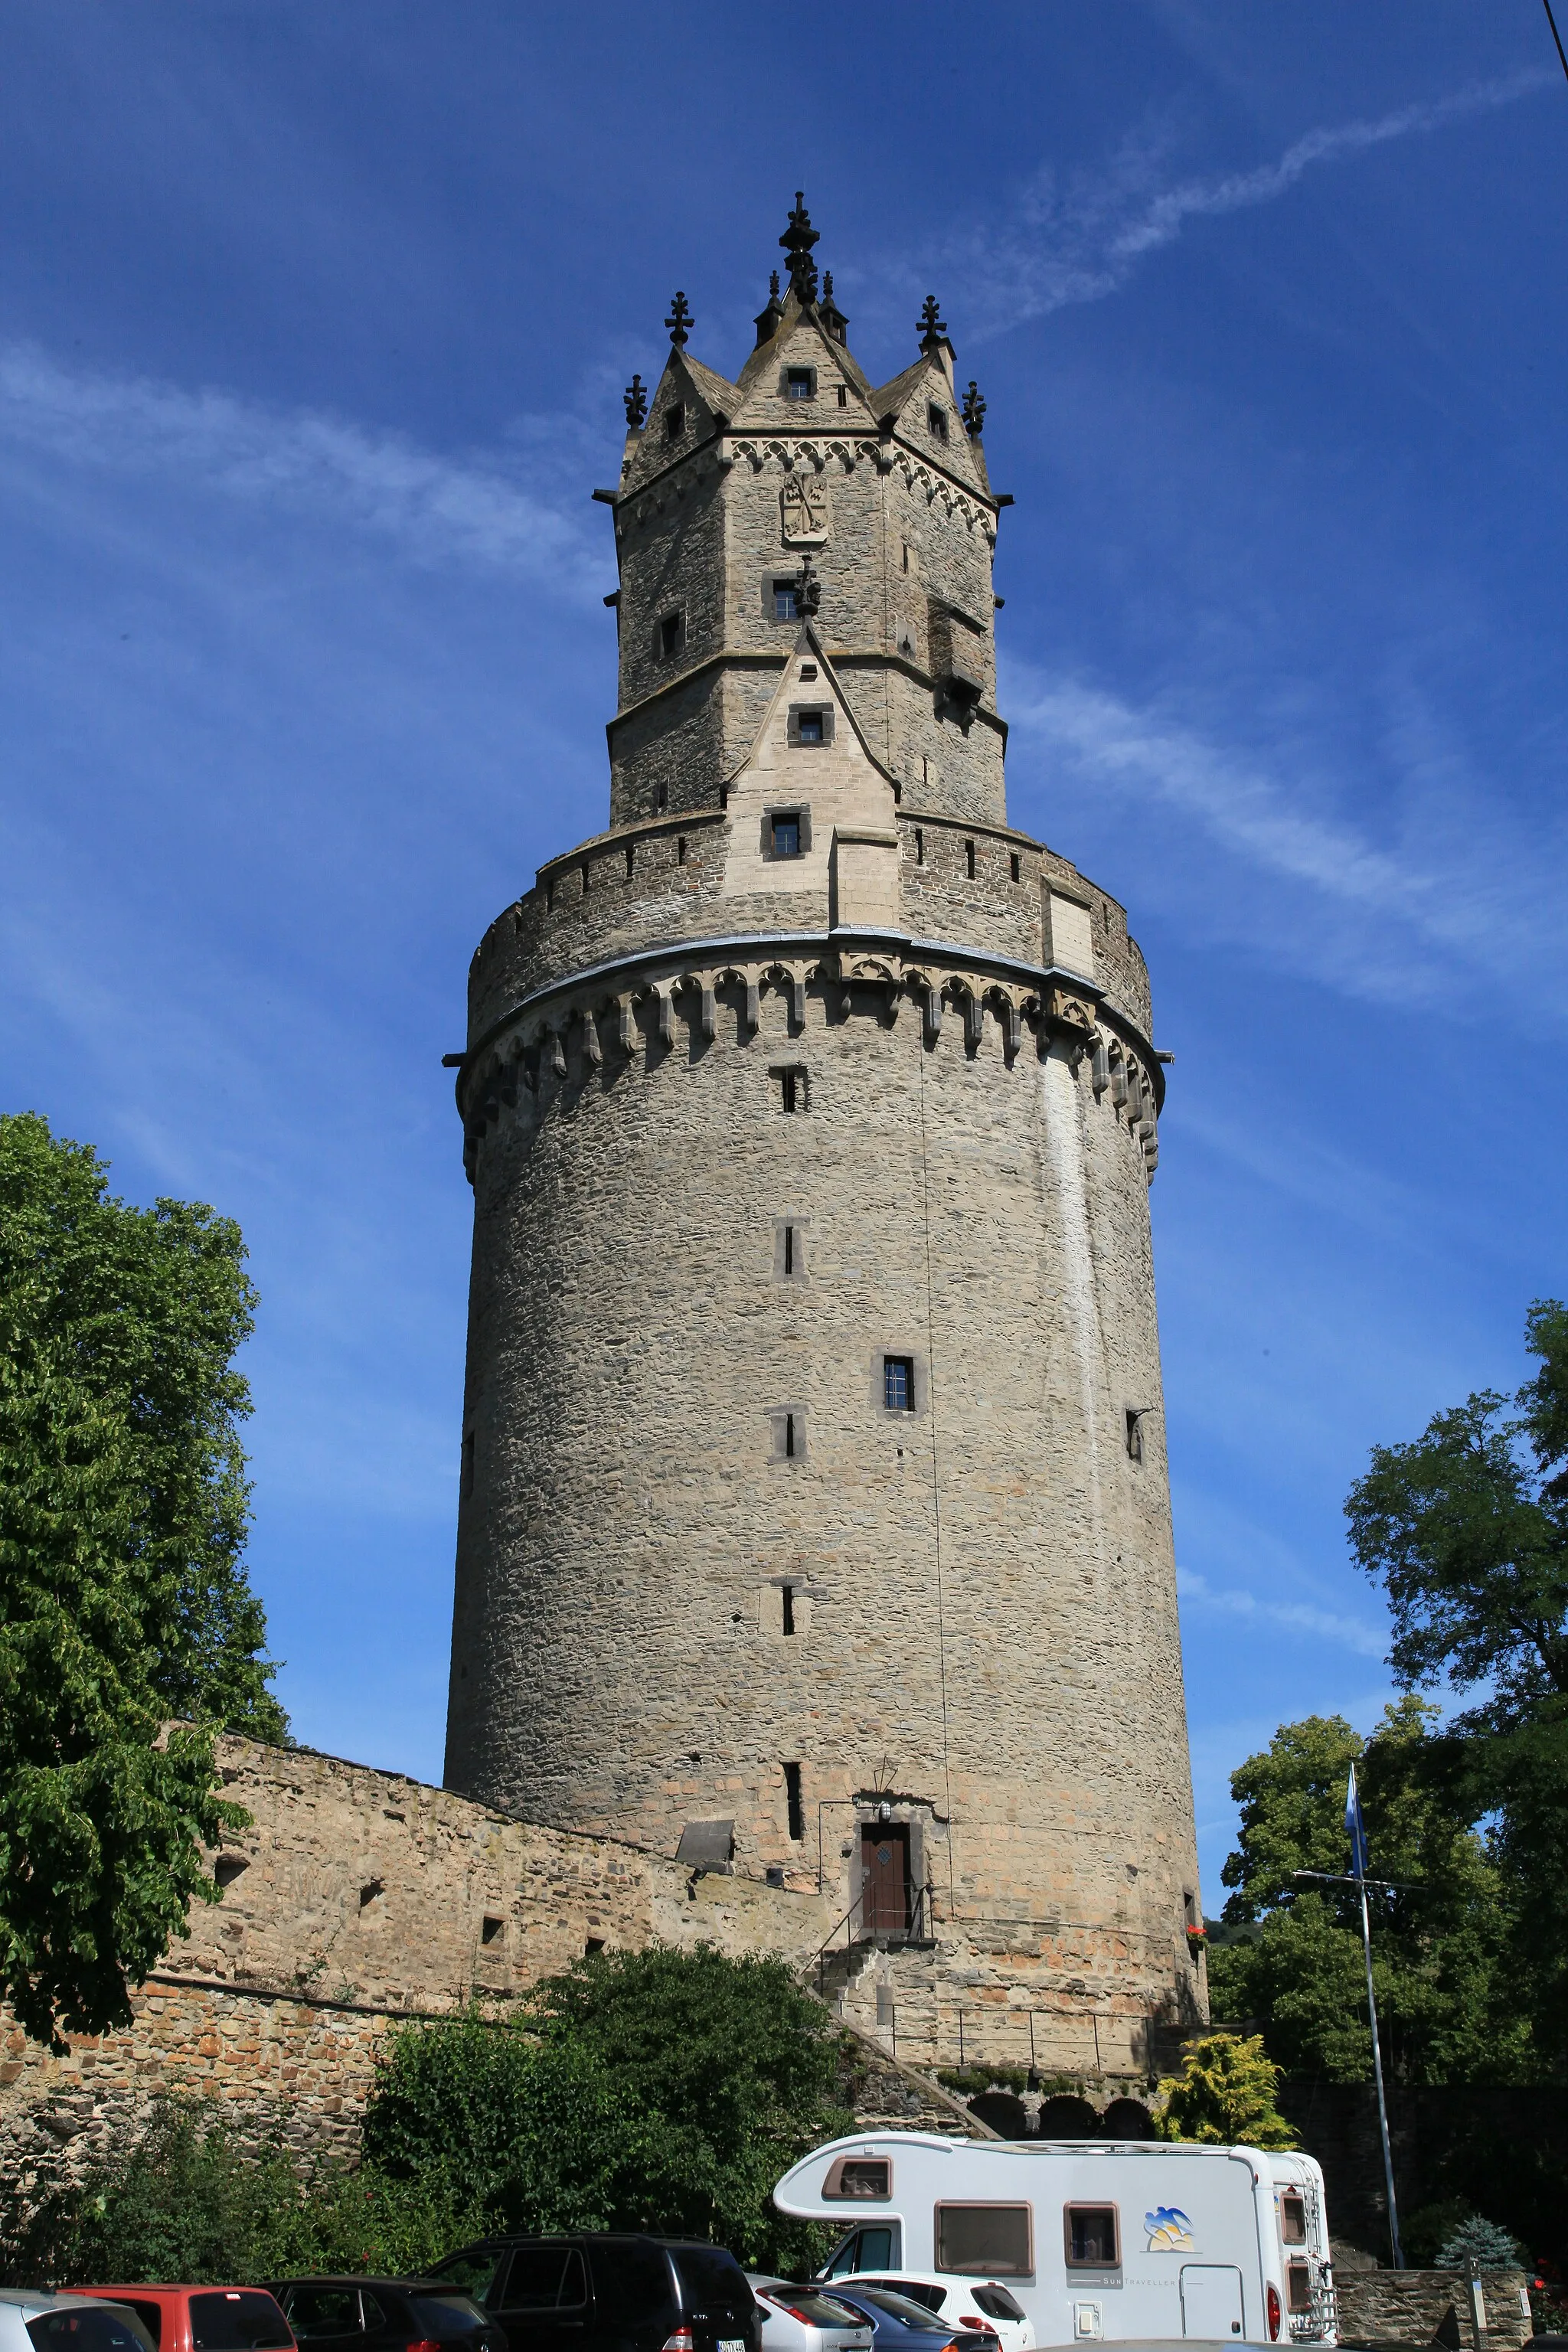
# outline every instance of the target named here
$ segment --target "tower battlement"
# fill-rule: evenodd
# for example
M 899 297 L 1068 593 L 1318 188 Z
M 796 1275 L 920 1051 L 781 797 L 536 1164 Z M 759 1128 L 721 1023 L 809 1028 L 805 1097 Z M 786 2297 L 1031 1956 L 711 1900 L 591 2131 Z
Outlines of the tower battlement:
M 1147 1202 L 1164 1087 L 1143 962 L 1118 901 L 1006 819 L 990 566 L 999 506 L 986 476 L 978 393 L 959 395 L 946 328 L 928 301 L 916 362 L 879 389 L 858 367 L 800 202 L 784 237 L 792 282 L 759 316 L 757 346 L 733 383 L 689 356 L 689 306 L 672 305 L 670 358 L 650 400 L 635 382 L 615 511 L 621 653 L 608 831 L 548 862 L 476 951 L 458 1096 L 476 1205 L 447 1774 L 449 1786 L 554 1827 L 619 1834 L 706 1870 L 729 1869 L 819 1896 L 850 1942 L 909 1944 L 942 1951 L 987 1952 L 987 2002 L 1066 2020 L 1055 2063 L 1079 2063 L 1070 2028 L 1085 2002 L 1168 2023 L 1203 2013 L 1202 1968 L 1185 1931 L 1199 1916 Z M 1067 1956 L 1088 1936 L 1099 1958 L 1093 1995 Z

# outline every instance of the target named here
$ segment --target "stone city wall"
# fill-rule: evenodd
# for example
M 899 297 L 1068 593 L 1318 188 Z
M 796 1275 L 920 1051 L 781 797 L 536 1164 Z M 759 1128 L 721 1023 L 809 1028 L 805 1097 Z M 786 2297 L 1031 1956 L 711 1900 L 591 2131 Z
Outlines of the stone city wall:
M 1534 2333 L 1525 2273 L 1517 2270 L 1488 2271 L 1474 2280 L 1453 2271 L 1357 2270 L 1336 2273 L 1340 2336 L 1346 2345 L 1405 2343 L 1444 2346 L 1451 2352 L 1517 2352 Z

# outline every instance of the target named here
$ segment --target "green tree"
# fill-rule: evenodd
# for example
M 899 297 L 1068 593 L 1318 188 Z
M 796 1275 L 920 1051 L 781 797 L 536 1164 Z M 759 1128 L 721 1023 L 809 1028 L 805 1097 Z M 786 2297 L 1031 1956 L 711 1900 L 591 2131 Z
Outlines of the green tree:
M 788 2263 L 815 2251 L 816 2232 L 773 2211 L 771 2189 L 798 2155 L 852 2125 L 836 2099 L 839 2053 L 828 2019 L 780 1962 L 654 1947 L 645 1951 L 598 1954 L 540 1986 L 524 2016 L 498 2026 L 473 2016 L 405 2028 L 395 2035 L 366 2113 L 365 2158 L 377 2173 L 396 2180 L 439 2180 L 443 2194 L 483 2215 L 489 2225 L 537 2230 L 571 2226 L 648 2228 L 721 2241 L 750 2263 Z
M 1292 2074 L 1321 2073 L 1334 2081 L 1369 2080 L 1373 2067 L 1358 1900 L 1352 1889 L 1296 1881 L 1299 1869 L 1340 1874 L 1349 1867 L 1343 1816 L 1349 1766 L 1356 1763 L 1375 1876 L 1401 1883 L 1399 1893 L 1372 1895 L 1375 1988 L 1387 2064 L 1394 2078 L 1415 2083 L 1518 2078 L 1530 2071 L 1528 2035 L 1513 2011 L 1509 1959 L 1510 1916 L 1497 1869 L 1471 1820 L 1472 1789 L 1449 1741 L 1432 1734 L 1433 1707 L 1409 1695 L 1386 1708 L 1382 1724 L 1365 1743 L 1342 1717 L 1312 1717 L 1281 1727 L 1267 1751 L 1247 1759 L 1231 1779 L 1241 1818 L 1240 1843 L 1225 1865 L 1226 1920 L 1255 1927 L 1253 1937 L 1212 1950 L 1209 1965 L 1211 2010 L 1220 2018 L 1261 2020 L 1269 2053 Z
M 1530 2013 L 1538 2063 L 1568 2068 L 1568 1884 L 1560 1861 L 1568 1845 L 1568 1309 L 1550 1298 L 1535 1302 L 1526 1318 L 1525 1346 L 1540 1367 L 1512 1400 L 1489 1390 L 1435 1417 L 1417 1441 L 1373 1450 L 1370 1469 L 1346 1499 L 1352 1547 L 1363 1568 L 1386 1587 L 1394 1623 L 1390 1665 L 1407 1686 L 1429 1686 L 1442 1680 L 1475 1700 L 1450 1726 L 1456 1772 L 1467 1778 L 1471 1817 L 1493 1816 L 1488 1844 L 1510 1912 L 1514 1997 Z
M 1275 2105 L 1280 2071 L 1266 2055 L 1261 2036 L 1241 2037 L 1222 2032 L 1207 2035 L 1187 2048 L 1181 2075 L 1165 2084 L 1154 2122 L 1160 2138 L 1169 2141 L 1191 2141 L 1267 2149 L 1294 2147 L 1295 2137 Z
M 264 1616 L 241 1565 L 248 1495 L 236 1425 L 250 1401 L 231 1358 L 250 1328 L 254 1303 L 238 1229 L 205 1207 L 165 1200 L 144 1211 L 109 1197 L 106 1171 L 90 1149 L 54 1138 L 41 1117 L 0 1117 L 0 1989 L 31 2035 L 58 2043 L 60 2028 L 95 2032 L 130 2019 L 127 1981 L 139 1981 L 184 1924 L 189 1901 L 216 1895 L 201 1853 L 245 1817 L 217 1798 L 212 1732 L 226 1727 L 282 1739 L 287 1720 L 268 1688 Z

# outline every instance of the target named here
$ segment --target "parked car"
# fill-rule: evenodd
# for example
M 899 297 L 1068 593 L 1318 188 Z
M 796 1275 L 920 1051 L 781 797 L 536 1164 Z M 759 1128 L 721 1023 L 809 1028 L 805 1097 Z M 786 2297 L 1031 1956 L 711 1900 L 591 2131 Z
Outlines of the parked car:
M 751 2283 L 761 2315 L 763 2352 L 871 2352 L 875 2330 L 866 2316 L 814 2284 L 797 2284 L 751 2274 Z M 931 2347 L 922 2345 L 921 2352 L 931 2352 Z
M 880 2288 L 923 2305 L 947 2326 L 951 2336 L 989 2333 L 1001 2343 L 1004 2352 L 1034 2352 L 1034 2327 L 1021 2305 L 1007 2289 L 995 2281 L 967 2281 L 950 2274 L 901 2273 L 820 2280 L 828 2292 L 837 2294 L 840 2288 Z
M 875 2352 L 1001 2352 L 1000 2339 L 993 2330 L 961 2326 L 942 2319 L 924 2305 L 910 2297 L 853 2278 L 835 2281 L 832 2298 L 869 2320 L 875 2331 Z
M 276 2283 L 272 2289 L 300 2347 L 331 2347 L 342 2352 L 510 2352 L 502 2326 L 482 2309 L 469 2294 L 448 2283 L 355 2276 L 310 2278 Z
M 155 2284 L 120 2284 L 63 2288 L 62 2294 L 122 2303 L 143 2325 L 156 2352 L 294 2352 L 294 2336 L 272 2293 L 260 2288 Z
M 150 2337 L 142 2322 L 125 2305 L 110 2301 L 89 2300 L 75 2291 L 58 2294 L 46 2288 L 0 2290 L 0 2352 L 153 2352 Z
M 558 2236 L 489 2238 L 463 2248 L 433 2267 L 432 2278 L 472 2295 L 504 2327 L 511 2352 L 762 2352 L 762 2315 L 743 2273 L 730 2252 L 705 2243 L 637 2234 L 583 2233 Z

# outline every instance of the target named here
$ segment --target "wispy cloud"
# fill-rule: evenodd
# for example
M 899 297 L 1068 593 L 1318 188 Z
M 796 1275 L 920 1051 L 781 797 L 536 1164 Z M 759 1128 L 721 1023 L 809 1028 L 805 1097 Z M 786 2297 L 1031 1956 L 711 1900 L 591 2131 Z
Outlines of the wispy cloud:
M 1182 1601 L 1217 1614 L 1269 1624 L 1331 1642 L 1367 1657 L 1383 1659 L 1387 1647 L 1387 1629 L 1308 1603 L 1261 1600 L 1244 1589 L 1217 1590 L 1199 1571 L 1178 1570 L 1178 1592 Z
M 477 565 L 526 578 L 552 576 L 587 593 L 604 567 L 575 512 L 583 498 L 576 480 L 557 494 L 521 434 L 517 457 L 454 457 L 421 447 L 409 436 L 375 432 L 341 418 L 308 410 L 279 411 L 213 389 L 193 391 L 144 378 L 67 370 L 33 344 L 0 348 L 0 444 L 122 477 L 152 477 L 374 535 L 419 565 Z
M 1521 845 L 1494 793 L 1482 824 L 1466 829 L 1454 824 L 1455 791 L 1449 777 L 1429 794 L 1431 823 L 1420 821 L 1421 778 L 1397 779 L 1419 806 L 1401 823 L 1396 847 L 1380 847 L 1352 824 L 1321 809 L 1328 792 L 1320 774 L 1301 772 L 1299 754 L 1235 751 L 1154 705 L 1142 709 L 1105 690 L 1015 667 L 1013 708 L 1016 727 L 1099 796 L 1113 794 L 1146 815 L 1162 806 L 1252 872 L 1310 893 L 1319 908 L 1338 916 L 1338 930 L 1322 934 L 1298 921 L 1289 952 L 1331 965 L 1350 991 L 1424 1001 L 1455 961 L 1497 980 L 1528 968 L 1544 1001 L 1561 1007 L 1563 994 L 1559 919 L 1563 842 L 1554 828 Z M 1268 917 L 1279 943 L 1287 944 L 1293 927 L 1279 923 L 1277 908 Z M 1222 911 L 1219 892 L 1212 893 L 1205 919 L 1212 931 Z
M 1553 79 L 1543 69 L 1529 69 L 1473 85 L 1436 100 L 1414 103 L 1379 116 L 1312 128 L 1269 162 L 1248 170 L 1158 184 L 1166 160 L 1163 142 L 1145 137 L 1127 142 L 1106 169 L 1063 178 L 1048 166 L 1029 184 L 1012 221 L 1000 230 L 967 231 L 943 257 L 964 271 L 970 332 L 984 337 L 1072 304 L 1099 300 L 1119 290 L 1143 258 L 1177 240 L 1189 222 L 1275 203 L 1312 170 L 1415 135 L 1431 134 L 1463 118 L 1506 107 L 1546 86 Z

